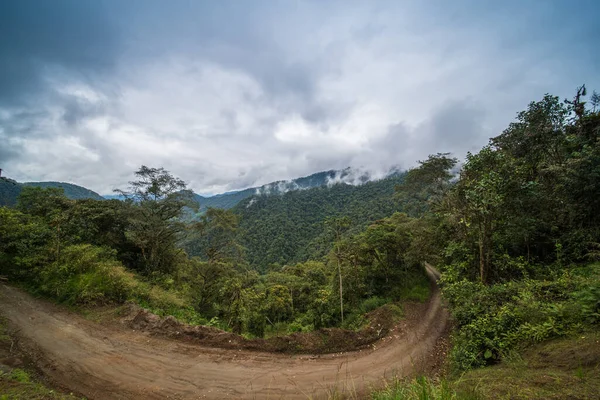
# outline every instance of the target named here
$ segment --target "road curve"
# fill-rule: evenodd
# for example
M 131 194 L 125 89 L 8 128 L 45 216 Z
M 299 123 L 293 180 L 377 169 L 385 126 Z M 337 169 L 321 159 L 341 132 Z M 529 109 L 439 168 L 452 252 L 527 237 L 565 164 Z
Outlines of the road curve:
M 10 326 L 16 330 L 25 350 L 35 356 L 38 366 L 51 381 L 92 399 L 221 399 L 225 398 L 246 399 L 317 399 L 330 397 L 334 393 L 360 393 L 395 375 L 406 375 L 413 371 L 415 363 L 429 355 L 446 326 L 449 316 L 441 303 L 439 290 L 435 287 L 427 309 L 421 319 L 408 334 L 390 336 L 376 343 L 372 350 L 320 356 L 296 356 L 210 348 L 151 337 L 143 333 L 94 323 L 54 305 L 33 298 L 20 290 L 0 284 L 0 312 L 8 319 Z M 440 275 L 433 267 L 426 265 L 427 271 L 433 280 Z

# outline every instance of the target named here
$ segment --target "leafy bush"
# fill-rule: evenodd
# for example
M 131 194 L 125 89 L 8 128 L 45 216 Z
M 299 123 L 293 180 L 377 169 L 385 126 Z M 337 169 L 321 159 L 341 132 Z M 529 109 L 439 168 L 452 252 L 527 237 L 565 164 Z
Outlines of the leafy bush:
M 115 260 L 113 251 L 86 244 L 69 246 L 62 250 L 59 260 L 41 267 L 39 274 L 40 282 L 38 290 L 44 294 L 49 295 L 62 302 L 73 304 L 97 304 L 113 302 L 120 303 L 127 300 L 137 283 L 132 273 L 126 271 L 119 261 Z
M 376 309 L 384 305 L 389 302 L 389 300 L 375 296 L 367 299 L 363 301 L 359 307 L 359 312 L 363 314 L 367 313 Z
M 598 322 L 597 315 L 600 298 L 600 277 L 597 266 L 590 266 L 582 270 L 564 271 L 562 275 L 552 280 L 532 280 L 514 281 L 487 286 L 478 283 L 462 280 L 454 282 L 444 281 L 443 293 L 449 304 L 457 329 L 453 337 L 454 346 L 449 356 L 455 368 L 463 370 L 496 362 L 506 356 L 512 349 L 552 338 L 565 336 L 585 328 L 585 324 L 593 324 Z
M 141 280 L 133 273 L 124 268 L 120 262 L 115 259 L 114 251 L 87 244 L 69 246 L 62 250 L 60 259 L 39 269 L 39 280 L 35 282 L 34 290 L 68 304 L 101 304 L 114 303 L 119 304 L 128 301 L 133 301 L 160 316 L 171 315 L 182 321 L 193 324 L 202 324 L 207 322 L 190 306 L 187 301 L 175 292 L 166 290 L 160 287 Z

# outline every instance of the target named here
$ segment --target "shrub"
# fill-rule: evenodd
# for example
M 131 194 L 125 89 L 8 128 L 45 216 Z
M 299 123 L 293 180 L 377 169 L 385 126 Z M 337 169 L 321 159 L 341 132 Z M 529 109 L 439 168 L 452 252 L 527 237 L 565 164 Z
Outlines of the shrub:
M 453 282 L 444 281 L 443 293 L 449 304 L 457 328 L 453 338 L 454 345 L 450 355 L 453 366 L 460 371 L 496 362 L 506 356 L 513 349 L 552 338 L 565 336 L 580 330 L 587 324 L 597 323 L 598 307 L 600 303 L 600 274 L 589 272 L 597 268 L 591 266 L 582 270 L 566 270 L 560 276 L 550 280 L 536 280 L 528 279 L 497 284 L 489 286 L 464 280 Z
M 374 296 L 376 297 L 371 297 L 363 301 L 359 307 L 359 311 L 361 314 L 365 314 L 378 308 L 384 305 L 389 302 L 389 301 L 390 300 Z
M 87 244 L 69 246 L 62 250 L 59 260 L 53 263 L 48 264 L 41 268 L 39 273 L 40 283 L 38 288 L 40 292 L 53 297 L 62 302 L 70 304 L 99 304 L 113 302 L 121 303 L 128 299 L 137 282 L 132 273 L 126 271 L 119 261 L 115 260 L 113 251 Z

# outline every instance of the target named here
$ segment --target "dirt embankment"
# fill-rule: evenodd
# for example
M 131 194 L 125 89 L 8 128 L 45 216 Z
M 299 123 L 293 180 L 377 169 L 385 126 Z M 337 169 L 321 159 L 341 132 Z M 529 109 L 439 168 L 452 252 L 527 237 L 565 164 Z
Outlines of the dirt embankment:
M 211 347 L 217 347 L 225 349 L 238 349 L 267 352 L 295 354 L 322 354 L 354 351 L 368 348 L 377 341 L 391 334 L 397 335 L 406 333 L 409 323 L 413 322 L 426 311 L 428 304 L 414 303 L 409 303 L 404 306 L 408 319 L 396 324 L 393 310 L 386 306 L 374 310 L 366 315 L 367 326 L 358 331 L 353 331 L 337 328 L 325 328 L 310 332 L 271 337 L 266 339 L 260 338 L 247 339 L 242 336 L 207 326 L 194 326 L 183 323 L 170 316 L 162 318 L 134 304 L 129 305 L 124 312 L 120 322 L 132 329 L 150 334 L 156 337 L 164 337 Z
M 0 284 L 0 311 L 19 334 L 21 347 L 35 359 L 37 365 L 49 379 L 59 385 L 82 394 L 91 399 L 194 398 L 270 398 L 325 398 L 334 393 L 359 393 L 395 375 L 406 375 L 431 363 L 432 355 L 447 324 L 448 316 L 441 304 L 439 292 L 435 289 L 429 302 L 386 336 L 362 350 L 323 355 L 292 355 L 270 353 L 265 350 L 282 347 L 276 343 L 270 348 L 262 341 L 238 342 L 217 330 L 204 331 L 180 324 L 171 319 L 157 320 L 154 334 L 152 324 L 145 322 L 147 316 L 138 318 L 139 329 L 146 323 L 145 332 L 109 324 L 96 324 L 56 306 L 36 299 L 16 289 Z M 184 340 L 173 340 L 155 336 L 159 331 L 161 335 L 184 338 Z M 428 266 L 428 271 L 433 278 L 438 272 Z M 221 345 L 219 349 L 197 343 Z M 240 344 L 253 351 L 239 349 Z

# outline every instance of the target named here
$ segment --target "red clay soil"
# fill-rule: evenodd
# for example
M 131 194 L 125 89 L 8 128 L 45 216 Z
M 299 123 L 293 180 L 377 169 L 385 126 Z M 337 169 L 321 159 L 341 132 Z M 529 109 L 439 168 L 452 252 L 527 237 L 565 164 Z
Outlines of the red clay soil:
M 150 329 L 145 332 L 110 324 L 97 324 L 49 303 L 35 299 L 19 290 L 5 285 L 0 285 L 0 313 L 6 317 L 11 328 L 18 333 L 20 347 L 32 357 L 43 374 L 53 383 L 91 399 L 221 399 L 225 398 L 242 399 L 317 399 L 330 397 L 334 394 L 358 395 L 381 384 L 385 378 L 409 375 L 425 368 L 429 368 L 440 339 L 448 325 L 448 314 L 442 306 L 439 292 L 436 287 L 430 300 L 422 310 L 413 309 L 408 318 L 385 337 L 362 350 L 323 355 L 295 355 L 244 350 L 232 344 L 216 343 L 219 347 L 209 347 L 204 344 L 215 344 L 216 336 L 205 342 L 197 335 L 187 335 L 187 340 L 174 340 L 158 336 Z M 428 272 L 432 278 L 437 278 L 438 271 L 427 265 Z M 186 327 L 171 321 L 177 329 Z

